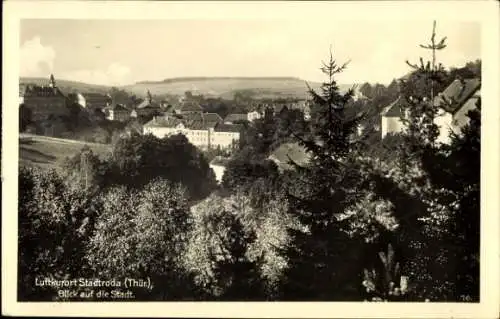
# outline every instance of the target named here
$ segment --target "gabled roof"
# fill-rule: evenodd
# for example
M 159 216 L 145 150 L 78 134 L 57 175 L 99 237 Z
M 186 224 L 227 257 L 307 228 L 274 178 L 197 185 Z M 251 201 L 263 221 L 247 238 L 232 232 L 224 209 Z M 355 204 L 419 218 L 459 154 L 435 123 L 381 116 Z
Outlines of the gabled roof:
M 468 99 L 474 95 L 474 93 L 480 89 L 481 83 L 479 79 L 475 78 L 471 79 L 467 79 L 461 80 L 457 79 L 450 84 L 445 90 L 435 97 L 434 101 L 434 105 L 440 107 L 446 111 L 452 113 L 454 113 L 459 110 Z
M 63 93 L 57 88 L 48 87 L 48 86 L 27 85 L 24 90 L 24 96 L 27 97 L 65 97 Z
M 202 112 L 203 110 L 203 108 L 197 103 L 193 101 L 185 101 L 182 105 L 180 109 L 183 112 Z
M 156 117 L 144 125 L 150 127 L 164 127 L 173 128 L 182 123 L 187 129 L 196 130 L 206 130 L 210 128 L 213 128 L 222 121 L 217 121 L 213 118 L 212 113 L 200 114 L 202 113 L 188 113 L 181 116 L 175 116 L 171 115 L 161 116 Z
M 98 102 L 107 103 L 112 101 L 111 97 L 107 95 L 99 93 L 87 92 L 83 93 L 79 93 L 85 98 L 86 102 Z M 117 103 L 120 104 L 122 103 Z
M 300 165 L 305 165 L 309 162 L 311 157 L 304 147 L 295 142 L 296 143 L 286 143 L 281 145 L 271 153 L 271 154 L 268 158 L 276 163 L 280 168 L 285 169 L 289 169 L 293 167 L 289 163 L 289 159 L 291 159 L 296 163 Z
M 219 132 L 241 132 L 242 128 L 242 126 L 238 124 L 230 124 L 232 125 L 221 123 L 219 123 L 215 126 L 214 131 Z
M 108 106 L 103 109 L 106 110 L 112 110 L 116 112 L 116 111 L 120 111 L 127 112 L 129 111 L 126 107 L 120 104 L 115 104 Z
M 400 105 L 401 100 L 401 96 L 399 96 L 396 100 L 384 108 L 381 114 L 382 116 L 387 117 L 401 117 L 403 113 L 402 112 Z
M 179 124 L 182 123 L 182 120 L 175 117 L 169 116 L 167 117 L 155 117 L 150 121 L 144 124 L 144 127 L 167 127 L 171 128 L 175 127 Z
M 141 101 L 137 106 L 136 104 L 136 109 L 153 108 L 159 108 L 159 105 L 155 102 L 148 99 L 143 99 L 145 100 L 141 100 Z
M 225 119 L 223 120 L 226 122 L 245 121 L 247 120 L 247 114 L 238 114 L 235 113 L 227 115 Z
M 223 120 L 219 115 L 220 114 L 214 113 L 203 113 L 203 117 L 205 121 L 210 122 L 215 122 L 219 123 L 224 121 Z

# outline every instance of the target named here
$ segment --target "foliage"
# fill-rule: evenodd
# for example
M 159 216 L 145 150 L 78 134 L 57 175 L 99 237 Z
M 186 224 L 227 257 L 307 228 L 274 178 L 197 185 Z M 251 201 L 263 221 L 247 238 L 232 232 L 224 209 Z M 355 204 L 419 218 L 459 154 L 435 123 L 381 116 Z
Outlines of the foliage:
M 321 88 L 321 93 L 310 90 L 314 105 L 312 109 L 312 134 L 302 137 L 297 134 L 293 134 L 312 156 L 310 164 L 306 167 L 295 165 L 298 171 L 297 177 L 288 191 L 295 216 L 305 228 L 300 230 L 290 229 L 293 245 L 285 253 L 292 263 L 287 273 L 287 282 L 284 286 L 286 299 L 312 300 L 348 300 L 359 294 L 359 287 L 354 284 L 362 271 L 355 266 L 359 264 L 361 240 L 350 238 L 342 229 L 342 222 L 337 218 L 353 203 L 359 181 L 357 172 L 353 165 L 359 143 L 352 138 L 360 117 L 345 117 L 346 106 L 353 96 L 353 89 L 344 94 L 340 93 L 334 76 L 345 69 L 346 65 L 338 66 L 330 53 L 330 60 L 324 64 L 322 71 L 328 78 Z
M 62 166 L 65 178 L 71 187 L 85 189 L 83 190 L 98 189 L 103 183 L 103 179 L 105 176 L 105 164 L 98 156 L 93 153 L 92 149 L 86 145 L 81 150 L 71 157 L 66 158 L 63 162 Z
M 161 177 L 176 183 L 180 183 L 186 187 L 191 198 L 202 198 L 211 192 L 216 184 L 215 176 L 203 154 L 194 146 L 188 142 L 187 138 L 181 134 L 160 139 L 150 134 L 146 135 L 132 134 L 119 139 L 113 147 L 113 152 L 110 162 L 111 172 L 110 180 L 120 185 L 139 188 L 157 177 Z
M 394 249 L 390 243 L 388 246 L 387 253 L 383 252 L 379 252 L 379 255 L 382 266 L 381 271 L 377 272 L 374 268 L 370 271 L 366 269 L 364 271 L 364 279 L 363 284 L 366 288 L 366 292 L 371 295 L 372 301 L 399 301 L 403 300 L 408 292 L 408 276 L 400 275 L 400 263 L 395 260 L 395 254 Z
M 21 104 L 19 107 L 19 126 L 20 132 L 24 132 L 27 128 L 32 122 L 32 113 L 31 109 L 26 106 L 25 104 Z
M 261 291 L 255 264 L 247 259 L 245 255 L 249 243 L 253 240 L 254 234 L 245 230 L 238 213 L 238 209 L 250 209 L 233 202 L 223 201 L 216 196 L 211 196 L 193 208 L 193 226 L 184 260 L 185 268 L 194 275 L 195 283 L 202 288 L 207 299 L 241 300 L 258 298 Z
M 155 287 L 152 292 L 143 292 L 150 298 L 163 300 L 168 299 L 186 298 L 188 284 L 179 265 L 179 259 L 183 253 L 187 235 L 190 225 L 187 204 L 183 188 L 163 180 L 154 180 L 139 191 L 127 190 L 123 187 L 110 189 L 103 197 L 103 207 L 102 212 L 96 222 L 95 232 L 88 242 L 88 252 L 86 257 L 91 267 L 95 270 L 95 274 L 104 278 L 145 278 L 150 277 Z M 140 296 L 141 290 L 135 293 Z
M 50 300 L 57 294 L 50 289 L 41 288 L 34 285 L 35 278 L 69 279 L 88 275 L 89 270 L 84 261 L 84 247 L 93 230 L 94 221 L 100 209 L 99 202 L 95 194 L 84 189 L 66 187 L 63 179 L 57 172 L 52 170 L 45 172 L 34 169 L 21 168 L 19 175 L 19 277 L 19 299 L 24 300 Z

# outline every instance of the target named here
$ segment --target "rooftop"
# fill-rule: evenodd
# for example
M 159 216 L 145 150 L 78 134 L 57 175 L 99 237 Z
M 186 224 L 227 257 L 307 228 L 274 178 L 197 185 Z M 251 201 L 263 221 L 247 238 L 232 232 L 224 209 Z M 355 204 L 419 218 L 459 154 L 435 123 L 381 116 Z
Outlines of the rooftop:
M 245 114 L 238 114 L 235 113 L 227 115 L 225 119 L 223 120 L 226 122 L 245 121 L 247 120 L 247 115 Z
M 389 117 L 399 117 L 402 115 L 402 111 L 400 106 L 401 96 L 399 96 L 396 100 L 383 109 L 382 114 L 382 116 Z
M 180 110 L 183 112 L 202 112 L 203 110 L 203 109 L 199 104 L 194 101 L 186 101 L 181 105 Z
M 27 96 L 34 97 L 64 97 L 64 95 L 58 88 L 54 88 L 47 86 L 30 85 L 26 85 L 24 88 L 23 92 L 25 97 Z
M 120 104 L 114 104 L 109 106 L 108 106 L 104 108 L 104 110 L 108 110 L 121 111 L 129 111 L 124 105 Z
M 158 108 L 159 106 L 159 104 L 154 101 L 148 99 L 144 99 L 139 102 L 140 103 L 136 105 L 136 109 L 153 108 Z
M 280 168 L 284 169 L 288 169 L 292 168 L 288 161 L 291 159 L 296 163 L 300 165 L 304 165 L 308 163 L 310 159 L 310 155 L 307 152 L 305 148 L 301 146 L 297 143 L 287 143 L 280 145 L 277 149 L 273 151 L 269 157 L 269 159 L 274 161 Z
M 434 105 L 439 106 L 449 113 L 454 113 L 463 106 L 466 101 L 474 95 L 474 93 L 480 89 L 481 83 L 479 79 L 475 78 L 462 80 L 457 79 L 450 84 L 445 90 L 435 97 L 434 101 Z
M 238 124 L 232 124 L 230 125 L 226 124 L 220 123 L 215 126 L 214 131 L 221 132 L 241 132 L 242 128 L 242 125 Z

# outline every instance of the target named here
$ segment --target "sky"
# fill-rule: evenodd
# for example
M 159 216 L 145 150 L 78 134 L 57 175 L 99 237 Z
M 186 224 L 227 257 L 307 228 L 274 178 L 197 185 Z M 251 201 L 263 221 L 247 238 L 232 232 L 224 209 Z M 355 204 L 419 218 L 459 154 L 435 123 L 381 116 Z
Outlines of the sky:
M 301 20 L 284 19 L 248 20 L 102 20 L 53 19 L 22 20 L 20 35 L 20 76 L 48 77 L 51 72 L 56 78 L 106 85 L 125 85 L 140 81 L 155 81 L 167 78 L 197 76 L 289 76 L 311 81 L 321 81 L 326 79 L 319 69 L 322 61 L 328 58 L 330 46 L 334 57 L 339 63 L 350 62 L 346 70 L 337 77 L 338 82 L 346 84 L 369 82 L 386 84 L 410 71 L 404 60 L 417 62 L 420 56 L 429 59 L 431 53 L 418 46 L 429 42 L 432 29 L 432 20 L 368 21 L 319 21 L 305 18 Z M 481 31 L 479 22 L 465 21 L 437 21 L 437 40 L 446 35 L 448 47 L 438 53 L 437 59 L 447 66 L 462 67 L 466 62 L 481 58 Z

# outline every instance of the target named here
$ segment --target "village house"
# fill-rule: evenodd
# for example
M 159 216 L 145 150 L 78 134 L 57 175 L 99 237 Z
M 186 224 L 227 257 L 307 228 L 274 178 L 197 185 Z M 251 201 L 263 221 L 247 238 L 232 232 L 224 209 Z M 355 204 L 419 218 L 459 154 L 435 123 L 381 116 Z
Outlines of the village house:
M 103 109 L 105 116 L 106 119 L 112 121 L 118 121 L 122 122 L 127 121 L 130 117 L 130 110 L 128 109 L 124 106 L 120 104 L 115 104 L 108 106 Z
M 145 99 L 139 101 L 139 102 L 134 108 L 130 115 L 132 117 L 145 117 L 157 115 L 161 112 L 161 109 L 160 104 L 155 102 L 152 97 L 150 92 L 148 91 L 147 90 L 147 95 Z
M 450 131 L 459 134 L 462 127 L 468 123 L 469 119 L 467 115 L 469 111 L 473 110 L 477 107 L 477 103 L 480 98 L 480 91 L 481 83 L 478 78 L 460 80 L 458 79 L 453 82 L 441 93 L 433 99 L 434 105 L 440 107 L 441 112 L 438 115 L 435 122 L 440 128 L 440 134 L 437 140 L 443 143 L 450 143 Z
M 76 93 L 76 102 L 82 107 L 91 110 L 102 110 L 106 107 L 111 105 L 112 101 L 111 97 L 109 95 L 105 94 L 89 92 L 83 93 Z
M 381 137 L 384 138 L 388 134 L 393 133 L 397 133 L 401 132 L 404 128 L 402 112 L 400 105 L 401 101 L 401 95 L 396 100 L 384 108 L 381 114 Z
M 225 125 L 219 115 L 214 113 L 193 113 L 195 112 L 180 115 L 172 114 L 165 114 L 162 116 L 157 116 L 144 125 L 144 135 L 149 133 L 161 138 L 178 134 L 182 134 L 194 145 L 202 149 L 217 148 L 226 149 L 230 148 L 239 141 L 241 127 L 237 125 Z
M 474 79 L 455 80 L 442 92 L 437 95 L 432 103 L 440 109 L 434 121 L 439 128 L 439 134 L 437 141 L 443 143 L 450 143 L 450 131 L 459 134 L 462 127 L 468 123 L 467 113 L 476 107 L 476 103 L 480 97 L 480 88 L 481 84 L 479 79 L 473 78 Z M 398 133 L 403 130 L 404 125 L 402 120 L 405 116 L 401 106 L 401 97 L 399 97 L 384 109 L 381 115 L 381 135 L 383 139 L 388 133 Z
M 31 120 L 34 121 L 46 120 L 50 117 L 55 117 L 69 114 L 68 99 L 66 96 L 57 86 L 53 75 L 50 75 L 49 86 L 42 86 L 31 84 L 33 85 L 28 84 L 23 87 L 20 87 L 20 95 L 19 100 L 23 106 L 31 111 Z

